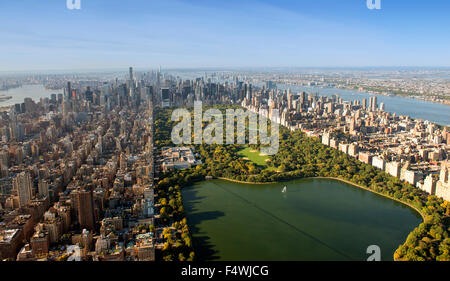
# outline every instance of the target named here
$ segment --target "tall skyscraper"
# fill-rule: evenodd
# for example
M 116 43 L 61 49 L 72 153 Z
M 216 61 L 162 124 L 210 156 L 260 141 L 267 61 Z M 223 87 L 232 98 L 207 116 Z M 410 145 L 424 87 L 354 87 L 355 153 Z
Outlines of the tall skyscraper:
M 19 199 L 19 207 L 21 207 L 25 206 L 31 201 L 32 197 L 32 184 L 30 174 L 27 172 L 22 172 L 16 176 L 13 180 L 13 187 L 17 192 Z
M 130 81 L 133 81 L 134 80 L 133 73 L 133 69 L 131 66 L 129 69 Z
M 169 107 L 171 106 L 171 102 L 170 89 L 168 88 L 163 88 L 161 89 L 162 103 L 162 107 Z
M 65 95 L 65 99 L 69 100 L 72 99 L 72 91 L 71 82 L 67 82 L 67 86 Z
M 135 85 L 134 80 L 133 69 L 131 66 L 129 69 L 129 95 L 130 97 L 134 97 L 135 93 Z
M 372 111 L 376 111 L 378 107 L 377 102 L 377 97 L 375 96 L 373 96 L 372 107 Z
M 94 204 L 92 191 L 78 190 L 76 194 L 77 200 L 77 205 L 79 224 L 82 229 L 95 230 Z
M 155 94 L 155 102 L 158 103 L 162 101 L 161 83 L 161 75 L 160 71 L 158 71 L 156 77 Z
M 306 98 L 306 94 L 305 92 L 301 92 L 300 97 L 300 108 L 302 109 L 307 107 L 306 105 L 305 107 Z
M 85 94 L 86 101 L 88 101 L 92 103 L 94 102 L 93 93 L 94 92 L 90 90 L 92 89 L 88 86 L 86 91 Z
M 292 101 L 293 103 L 293 97 L 291 93 L 290 89 L 288 89 L 287 94 L 288 108 L 290 111 L 293 107 Z
M 49 184 L 47 180 L 44 180 L 40 179 L 38 185 L 38 191 L 40 196 L 44 196 L 48 197 L 49 195 Z

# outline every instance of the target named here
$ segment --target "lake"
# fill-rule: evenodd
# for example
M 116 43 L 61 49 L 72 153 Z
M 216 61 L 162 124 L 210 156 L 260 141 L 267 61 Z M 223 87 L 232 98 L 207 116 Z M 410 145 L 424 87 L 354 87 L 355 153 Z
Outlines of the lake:
M 422 222 L 421 216 L 414 210 L 398 202 L 339 181 L 324 179 L 305 179 L 273 184 L 255 185 L 235 183 L 221 180 L 204 181 L 183 189 L 183 200 L 197 258 L 201 260 L 246 261 L 331 261 L 366 260 L 369 255 L 365 253 L 369 245 L 378 245 L 381 249 L 382 260 L 393 260 L 393 254 L 400 244 L 404 243 L 409 233 Z M 287 186 L 287 193 L 281 193 L 283 186 Z

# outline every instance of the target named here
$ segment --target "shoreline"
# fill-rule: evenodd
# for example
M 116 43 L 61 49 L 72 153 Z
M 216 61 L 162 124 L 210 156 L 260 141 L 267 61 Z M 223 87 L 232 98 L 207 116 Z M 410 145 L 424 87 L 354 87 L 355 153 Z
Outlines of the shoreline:
M 432 103 L 450 106 L 450 102 L 446 102 L 436 101 L 428 99 L 426 99 L 426 96 L 403 95 L 399 94 L 395 94 L 387 95 L 382 93 L 374 92 L 370 92 L 366 90 L 360 91 L 362 90 L 357 89 L 347 88 L 327 87 L 307 86 L 303 85 L 291 84 L 281 83 L 287 86 L 306 87 L 308 87 L 314 89 L 331 89 L 340 90 L 353 91 L 365 94 L 380 96 L 397 97 L 409 99 L 413 99 Z
M 339 178 L 331 177 L 313 177 L 309 178 L 303 178 L 306 179 L 329 179 L 343 182 L 354 186 L 371 192 L 382 196 L 389 199 L 396 201 L 409 207 L 415 210 L 415 211 L 419 213 L 422 218 L 423 222 L 425 222 L 425 214 L 423 214 L 421 210 L 411 204 L 407 202 L 402 201 L 398 199 L 376 191 L 371 189 L 357 184 L 347 180 Z
M 413 209 L 414 210 L 422 217 L 423 222 L 425 222 L 425 214 L 423 214 L 421 210 L 411 204 L 407 202 L 402 201 L 398 199 L 381 193 L 366 187 L 357 184 L 347 180 L 339 178 L 333 177 L 308 177 L 304 178 L 300 178 L 294 179 L 291 180 L 322 179 L 334 180 L 339 181 L 354 186 L 384 197 L 398 202 Z M 221 177 L 217 177 L 213 179 L 218 179 L 236 183 L 245 184 L 259 185 L 270 184 L 278 184 L 283 182 L 267 182 L 263 183 L 259 182 L 248 182 L 237 180 Z

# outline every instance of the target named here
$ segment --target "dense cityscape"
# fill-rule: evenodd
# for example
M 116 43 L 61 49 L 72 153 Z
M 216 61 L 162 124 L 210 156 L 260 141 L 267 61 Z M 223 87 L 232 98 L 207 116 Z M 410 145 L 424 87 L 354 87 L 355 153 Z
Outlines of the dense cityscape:
M 173 247 L 180 248 L 178 260 L 193 260 L 195 256 L 187 223 L 181 216 L 167 214 L 167 208 L 183 211 L 181 197 L 159 198 L 158 182 L 161 176 L 172 171 L 201 165 L 202 161 L 193 147 L 163 147 L 155 145 L 154 132 L 154 109 L 192 107 L 196 100 L 210 107 L 216 104 L 238 105 L 280 124 L 291 131 L 300 131 L 312 138 L 320 138 L 322 143 L 402 180 L 427 193 L 450 201 L 450 166 L 446 161 L 450 152 L 450 133 L 447 127 L 387 112 L 383 103 L 378 104 L 376 94 L 369 99 L 345 101 L 337 95 L 326 97 L 311 93 L 279 90 L 273 81 L 253 85 L 236 74 L 217 79 L 217 73 L 186 80 L 160 70 L 135 73 L 131 67 L 126 78 L 122 75 L 109 80 L 81 79 L 65 81 L 63 92 L 35 101 L 30 97 L 2 112 L 0 132 L 2 144 L 0 155 L 1 180 L 0 185 L 0 258 L 6 260 L 30 261 L 37 260 L 151 261 L 165 259 L 161 252 Z M 271 115 L 276 108 L 281 116 Z
M 407 279 L 406 273 L 415 274 L 422 265 L 434 266 L 450 260 L 450 16 L 450 1 L 324 0 L 214 0 L 145 0 L 119 1 L 57 0 L 53 1 L 3 0 L 0 5 L 0 166 L 0 262 L 4 273 L 17 278 L 29 273 L 33 279 L 44 274 L 54 277 L 58 268 L 66 276 L 99 274 L 103 279 L 123 273 L 133 277 L 179 280 L 287 280 L 303 278 L 309 269 L 314 276 L 346 274 L 361 278 L 354 270 L 354 261 L 366 275 Z M 382 267 L 397 267 L 387 272 Z
M 155 213 L 153 183 L 154 172 L 152 98 L 152 88 L 136 82 L 130 69 L 130 79 L 125 83 L 105 84 L 100 88 L 76 88 L 68 82 L 63 94 L 51 96 L 36 103 L 31 99 L 26 99 L 23 104 L 17 104 L 2 117 L 2 166 L 1 200 L 2 210 L 1 259 L 40 260 L 106 260 L 155 260 L 155 248 L 159 247 L 158 230 L 154 228 Z
M 338 95 L 328 98 L 308 95 L 304 92 L 294 95 L 288 90 L 280 95 L 274 91 L 255 94 L 249 94 L 242 100 L 242 106 L 252 111 L 272 119 L 271 110 L 276 109 L 282 112 L 281 119 L 277 121 L 291 130 L 301 130 L 310 136 L 321 137 L 323 144 L 330 146 L 392 175 L 432 194 L 450 201 L 449 184 L 448 178 L 449 168 L 445 161 L 448 157 L 450 150 L 450 133 L 447 127 L 438 126 L 428 121 L 414 120 L 407 116 L 399 116 L 385 112 L 383 103 L 377 104 L 377 96 L 373 96 L 368 100 L 343 101 Z M 441 171 L 439 181 L 436 176 Z
M 424 68 L 420 69 L 412 68 L 363 68 L 347 69 L 343 68 L 315 69 L 293 69 L 288 72 L 280 70 L 277 72 L 273 70 L 270 76 L 268 73 L 263 73 L 252 74 L 256 81 L 271 80 L 275 82 L 290 85 L 316 87 L 332 87 L 338 89 L 343 89 L 354 90 L 387 96 L 400 96 L 413 98 L 445 104 L 449 104 L 450 96 L 449 89 L 450 85 L 448 80 L 449 70 L 446 68 Z

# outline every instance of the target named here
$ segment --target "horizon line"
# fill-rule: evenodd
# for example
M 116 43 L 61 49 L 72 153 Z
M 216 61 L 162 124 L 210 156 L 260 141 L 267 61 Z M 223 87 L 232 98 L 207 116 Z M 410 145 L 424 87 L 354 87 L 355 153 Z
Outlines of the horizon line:
M 161 68 L 167 71 L 186 70 L 217 70 L 221 71 L 240 70 L 270 69 L 344 69 L 406 69 L 450 69 L 450 66 L 403 66 L 399 65 L 397 66 L 225 66 L 214 66 L 182 67 L 184 66 Z M 145 71 L 158 70 L 161 66 L 149 67 L 140 67 L 128 66 L 126 67 L 93 68 L 50 69 L 4 70 L 0 70 L 0 74 L 13 74 L 17 73 L 24 74 L 33 74 L 37 72 L 66 72 L 77 73 L 84 72 L 82 73 L 95 72 L 97 73 L 102 72 L 107 72 L 128 71 L 129 67 L 133 67 L 134 70 L 139 71 Z

